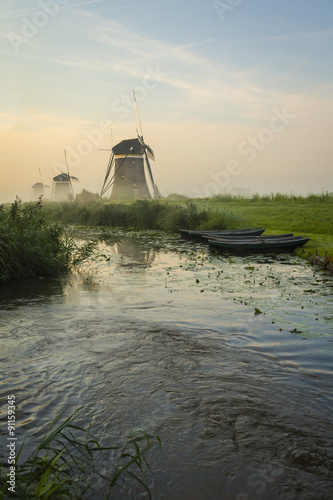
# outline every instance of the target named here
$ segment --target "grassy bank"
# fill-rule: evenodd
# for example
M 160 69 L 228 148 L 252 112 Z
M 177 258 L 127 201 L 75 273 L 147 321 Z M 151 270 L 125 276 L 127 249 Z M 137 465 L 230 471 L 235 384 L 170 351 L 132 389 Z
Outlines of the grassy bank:
M 267 234 L 276 234 L 286 232 L 292 232 L 309 236 L 310 240 L 303 249 L 297 250 L 297 253 L 307 257 L 312 256 L 316 248 L 320 255 L 329 254 L 333 255 L 333 194 L 328 193 L 320 195 L 298 196 L 277 194 L 268 196 L 247 198 L 224 196 L 216 196 L 207 200 L 199 199 L 195 201 L 201 209 L 227 210 L 231 212 L 237 217 L 241 218 L 245 226 L 265 226 Z
M 33 277 L 43 277 L 57 275 L 68 270 L 73 266 L 80 264 L 90 257 L 96 246 L 96 242 L 89 242 L 79 248 L 74 239 L 70 237 L 63 225 L 47 220 L 42 212 L 41 202 L 24 206 L 17 199 L 9 208 L 0 207 L 0 285 L 12 280 Z

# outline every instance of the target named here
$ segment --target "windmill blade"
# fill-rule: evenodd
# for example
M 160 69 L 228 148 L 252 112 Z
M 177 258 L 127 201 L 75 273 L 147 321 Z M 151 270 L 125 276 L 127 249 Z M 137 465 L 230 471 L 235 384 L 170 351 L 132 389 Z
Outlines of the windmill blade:
M 144 141 L 142 136 L 141 138 L 138 134 L 138 138 L 145 151 L 145 153 L 147 152 L 148 157 L 154 161 L 155 161 L 154 153 L 152 149 L 151 149 L 149 145 L 147 145 Z
M 111 155 L 110 155 L 108 164 L 101 192 L 100 196 L 102 197 L 105 193 L 109 187 L 110 182 L 109 179 L 111 172 L 114 160 L 114 155 L 113 151 Z
M 143 138 L 143 135 L 141 123 L 138 110 L 136 98 L 134 88 L 133 90 L 133 94 L 135 107 L 137 119 L 139 130 L 141 138 Z
M 155 161 L 154 153 L 152 149 L 151 149 L 149 145 L 145 144 L 145 149 L 146 147 L 148 157 L 154 161 Z
M 71 180 L 71 177 L 69 171 L 69 167 L 67 159 L 67 153 L 65 148 L 64 151 L 65 158 L 67 169 L 67 174 L 69 179 L 69 183 L 72 196 L 74 196 L 74 192 Z
M 148 156 L 146 150 L 145 151 L 145 156 L 148 170 L 149 174 L 152 184 L 156 200 L 157 199 L 159 198 L 159 197 L 157 189 L 154 181 L 152 172 L 149 161 Z
M 71 179 L 77 182 L 80 180 L 78 178 L 73 176 L 69 176 L 70 178 Z

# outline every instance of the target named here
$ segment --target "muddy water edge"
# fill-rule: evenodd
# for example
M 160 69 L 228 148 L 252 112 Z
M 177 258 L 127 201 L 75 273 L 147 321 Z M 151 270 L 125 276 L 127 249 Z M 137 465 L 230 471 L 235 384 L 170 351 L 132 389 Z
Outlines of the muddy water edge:
M 172 500 L 333 499 L 333 363 L 333 278 L 291 254 L 238 257 L 215 254 L 208 247 L 157 233 L 121 233 L 117 243 L 101 245 L 99 258 L 87 269 L 53 280 L 29 280 L 12 284 L 0 292 L 1 400 L 5 401 L 8 394 L 15 394 L 17 401 L 17 436 L 20 441 L 26 440 L 26 453 L 36 445 L 54 416 L 66 406 L 68 415 L 84 403 L 88 422 L 93 413 L 93 435 L 104 444 L 111 444 L 125 434 L 133 424 L 161 437 L 162 450 L 154 449 L 148 458 L 154 473 L 146 476 L 154 499 Z M 111 499 L 146 498 L 145 493 L 134 483 L 128 482 L 130 492 L 114 491 Z M 96 477 L 93 492 L 85 498 L 103 499 L 103 484 Z M 1 446 L 5 439 L 5 407 L 1 404 Z M 106 460 L 98 465 L 105 473 L 110 465 Z

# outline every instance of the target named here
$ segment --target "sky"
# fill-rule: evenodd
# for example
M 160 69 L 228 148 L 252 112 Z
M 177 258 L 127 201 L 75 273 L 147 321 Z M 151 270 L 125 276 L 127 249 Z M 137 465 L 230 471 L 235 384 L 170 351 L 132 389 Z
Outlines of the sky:
M 31 186 L 41 180 L 51 187 L 53 177 L 66 169 L 64 150 L 66 150 L 70 173 L 80 179 L 74 186 L 76 193 L 86 190 L 100 193 L 111 147 L 124 139 L 136 137 L 137 123 L 132 94 L 135 90 L 145 140 L 155 152 L 155 162 L 151 164 L 155 181 L 162 195 L 174 193 L 205 197 L 221 193 L 259 194 L 278 192 L 300 194 L 332 192 L 333 124 L 333 0 L 140 0 L 3 0 L 0 15 L 0 147 L 1 169 L 0 202 L 11 202 L 18 196 L 24 201 L 31 200 Z

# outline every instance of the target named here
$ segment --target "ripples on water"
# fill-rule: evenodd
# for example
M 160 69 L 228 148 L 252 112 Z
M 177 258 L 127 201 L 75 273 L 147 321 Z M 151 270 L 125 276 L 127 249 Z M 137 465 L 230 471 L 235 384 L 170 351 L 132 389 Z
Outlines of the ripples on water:
M 75 274 L 56 280 L 38 280 L 16 283 L 1 293 L 1 333 L 2 401 L 15 392 L 18 403 L 18 436 L 27 440 L 27 449 L 35 444 L 55 415 L 66 405 L 69 413 L 85 402 L 88 420 L 92 411 L 95 436 L 106 445 L 129 430 L 133 423 L 162 438 L 162 451 L 154 450 L 150 456 L 154 479 L 148 478 L 155 499 L 218 500 L 283 499 L 328 499 L 333 497 L 332 470 L 333 462 L 332 383 L 333 314 L 332 277 L 314 269 L 295 256 L 225 257 L 210 253 L 206 247 L 174 238 L 162 238 L 149 234 L 125 239 L 112 246 L 105 245 L 102 258 L 86 274 Z M 145 498 L 134 485 L 130 496 L 115 492 L 113 498 Z M 98 482 L 93 498 L 103 498 Z M 7 418 L 2 404 L 1 422 Z M 263 313 L 255 315 L 255 307 Z M 2 428 L 1 439 L 6 437 Z

